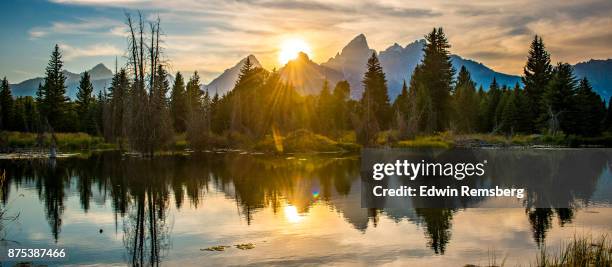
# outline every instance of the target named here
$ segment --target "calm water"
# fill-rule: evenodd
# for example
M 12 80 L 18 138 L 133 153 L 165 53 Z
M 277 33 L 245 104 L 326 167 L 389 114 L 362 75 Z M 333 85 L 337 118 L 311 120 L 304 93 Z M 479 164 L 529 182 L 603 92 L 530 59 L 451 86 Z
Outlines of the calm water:
M 4 245 L 18 243 L 25 247 L 66 247 L 70 263 L 79 265 L 99 263 L 115 265 L 159 263 L 163 265 L 236 265 L 261 264 L 296 265 L 326 263 L 341 265 L 358 264 L 443 265 L 488 264 L 493 252 L 499 261 L 505 258 L 508 265 L 533 263 L 540 244 L 556 246 L 576 234 L 597 236 L 612 233 L 612 209 L 607 205 L 582 205 L 578 208 L 565 209 L 485 208 L 378 210 L 361 208 L 359 156 L 318 156 L 272 157 L 260 155 L 241 155 L 237 153 L 169 156 L 149 160 L 122 156 L 116 152 L 55 160 L 0 160 L 0 168 L 6 170 L 7 180 L 2 191 L 2 204 L 8 215 L 20 214 L 16 222 L 4 222 Z M 591 201 L 612 193 L 612 177 L 608 160 L 593 162 L 593 172 L 584 174 L 584 184 L 577 193 Z M 204 247 L 231 245 L 251 243 L 256 247 L 247 251 L 231 247 L 222 252 L 201 251 Z M 551 167 L 563 163 L 563 159 L 552 158 Z

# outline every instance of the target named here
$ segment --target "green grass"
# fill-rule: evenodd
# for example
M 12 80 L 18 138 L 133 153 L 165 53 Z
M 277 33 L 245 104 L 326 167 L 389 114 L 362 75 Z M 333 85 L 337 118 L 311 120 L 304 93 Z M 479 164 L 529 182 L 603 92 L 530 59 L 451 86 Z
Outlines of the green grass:
M 603 235 L 597 239 L 594 239 L 590 236 L 578 237 L 576 236 L 566 244 L 561 245 L 558 251 L 552 251 L 545 247 L 541 249 L 536 261 L 536 266 L 540 266 L 544 267 L 551 266 L 612 266 L 612 241 L 605 235 Z
M 442 148 L 446 149 L 450 148 L 454 146 L 454 142 L 447 134 L 441 133 L 443 134 L 439 134 L 430 136 L 418 136 L 414 139 L 400 141 L 395 144 L 395 147 L 404 148 Z
M 105 143 L 103 137 L 96 137 L 83 133 L 59 133 L 55 134 L 57 142 L 56 144 L 59 149 L 62 150 L 72 151 L 86 149 L 109 149 L 115 147 L 111 144 Z M 24 149 L 37 147 L 38 143 L 38 135 L 35 133 L 13 132 L 0 132 L 0 147 L 7 149 Z M 42 147 L 49 147 L 52 142 L 51 134 L 45 134 L 42 138 Z

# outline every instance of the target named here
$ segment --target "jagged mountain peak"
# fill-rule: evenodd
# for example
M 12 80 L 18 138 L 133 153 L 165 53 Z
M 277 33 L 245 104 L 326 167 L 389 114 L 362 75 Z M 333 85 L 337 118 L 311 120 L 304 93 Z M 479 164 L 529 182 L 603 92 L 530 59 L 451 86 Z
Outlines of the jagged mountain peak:
M 87 72 L 89 73 L 91 77 L 95 77 L 95 79 L 103 79 L 108 78 L 113 76 L 113 74 L 111 70 L 106 67 L 103 63 L 99 63 Z
M 201 90 L 208 90 L 214 93 L 219 93 L 217 94 L 222 95 L 233 89 L 240 72 L 240 70 L 245 63 L 248 57 L 251 64 L 255 67 L 263 67 L 258 60 L 254 55 L 250 54 L 243 58 L 231 68 L 227 69 L 219 76 L 206 85 L 202 85 Z
M 368 50 L 370 49 L 366 39 L 365 35 L 362 33 L 353 38 L 342 50 L 342 53 L 345 53 L 345 49 L 348 53 L 349 50 L 355 51 L 356 50 Z

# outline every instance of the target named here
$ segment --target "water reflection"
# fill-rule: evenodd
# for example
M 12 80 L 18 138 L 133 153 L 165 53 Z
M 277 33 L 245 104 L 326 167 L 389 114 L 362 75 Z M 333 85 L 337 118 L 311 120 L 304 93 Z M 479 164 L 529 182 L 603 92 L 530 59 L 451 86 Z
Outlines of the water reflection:
M 127 255 L 126 259 L 131 265 L 144 266 L 161 264 L 171 248 L 172 223 L 168 215 L 172 209 L 180 210 L 186 205 L 197 209 L 207 205 L 206 196 L 212 192 L 220 192 L 228 199 L 232 199 L 246 225 L 256 225 L 255 214 L 268 208 L 275 214 L 281 214 L 288 223 L 301 224 L 314 205 L 323 204 L 336 211 L 354 228 L 364 233 L 370 227 L 377 227 L 382 217 L 391 219 L 398 223 L 405 219 L 421 227 L 430 249 L 437 254 L 444 254 L 453 236 L 453 219 L 462 207 L 429 209 L 408 207 L 389 209 L 362 209 L 360 205 L 360 169 L 358 156 L 321 156 L 286 158 L 232 154 L 203 154 L 164 156 L 153 159 L 143 159 L 125 156 L 111 151 L 84 157 L 60 159 L 55 162 L 44 160 L 22 160 L 0 161 L 0 168 L 6 170 L 9 181 L 4 186 L 2 200 L 5 206 L 10 193 L 9 189 L 34 184 L 39 199 L 44 205 L 44 211 L 53 239 L 57 242 L 61 239 L 62 219 L 66 210 L 66 198 L 72 194 L 77 194 L 81 210 L 85 213 L 90 211 L 92 201 L 110 202 L 116 219 L 115 224 L 121 226 L 123 243 Z M 581 183 L 575 184 L 575 194 L 588 201 L 592 197 L 603 172 L 608 172 L 607 161 L 580 158 L 569 154 L 551 161 L 541 173 L 557 169 L 558 175 L 573 175 L 570 162 L 588 160 L 593 167 L 591 172 L 582 173 Z M 556 216 L 560 227 L 572 222 L 578 207 L 559 209 L 526 207 L 525 214 L 530 224 L 534 242 L 543 244 Z M 552 188 L 556 186 L 543 175 L 541 184 Z M 539 201 L 536 195 L 532 201 Z

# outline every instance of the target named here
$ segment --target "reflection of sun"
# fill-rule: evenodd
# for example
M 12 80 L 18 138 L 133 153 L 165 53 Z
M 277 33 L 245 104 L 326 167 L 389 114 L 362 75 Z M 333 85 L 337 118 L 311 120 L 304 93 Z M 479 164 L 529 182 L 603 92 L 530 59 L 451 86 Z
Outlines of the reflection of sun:
M 312 51 L 310 47 L 304 40 L 295 38 L 293 39 L 288 39 L 284 41 L 281 45 L 278 59 L 281 64 L 286 64 L 290 60 L 294 59 L 298 56 L 299 52 L 305 52 L 310 58 L 312 55 Z
M 303 218 L 304 217 L 300 216 L 298 212 L 296 207 L 292 205 L 288 205 L 284 207 L 284 214 L 287 220 L 288 221 L 292 223 L 296 223 L 300 222 Z

